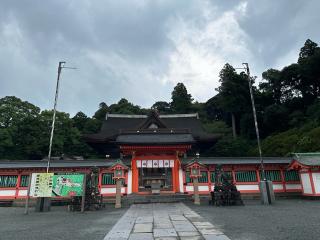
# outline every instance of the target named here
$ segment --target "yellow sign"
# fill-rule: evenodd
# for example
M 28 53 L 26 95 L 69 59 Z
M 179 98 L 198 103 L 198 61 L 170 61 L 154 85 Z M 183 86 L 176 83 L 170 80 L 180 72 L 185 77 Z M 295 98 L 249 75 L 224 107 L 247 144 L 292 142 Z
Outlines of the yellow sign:
M 30 196 L 35 197 L 51 197 L 52 194 L 53 178 L 54 173 L 32 173 L 31 183 L 30 190 Z

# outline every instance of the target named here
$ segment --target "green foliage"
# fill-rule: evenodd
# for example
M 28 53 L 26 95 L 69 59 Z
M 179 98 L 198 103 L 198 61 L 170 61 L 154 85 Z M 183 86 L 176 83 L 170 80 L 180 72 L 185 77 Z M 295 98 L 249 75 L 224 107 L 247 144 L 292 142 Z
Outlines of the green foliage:
M 316 43 L 308 39 L 300 51 L 298 61 L 287 66 L 281 70 L 273 69 L 266 70 L 262 75 L 262 81 L 258 88 L 253 85 L 253 89 L 263 152 L 264 156 L 285 156 L 292 152 L 320 151 L 320 49 Z M 246 156 L 257 155 L 256 140 L 247 75 L 243 73 L 238 73 L 230 64 L 226 64 L 221 71 L 219 76 L 220 86 L 216 89 L 218 93 L 205 103 L 195 102 L 183 83 L 179 83 L 172 89 L 172 102 L 158 101 L 150 108 L 155 109 L 161 114 L 168 114 L 197 112 L 207 132 L 220 134 L 224 136 L 205 154 L 213 156 Z M 13 96 L 8 96 L 0 99 L 0 159 L 39 159 L 45 157 L 48 153 L 48 149 L 52 119 L 52 111 L 45 110 L 41 112 L 39 107 Z M 89 133 L 97 133 L 105 119 L 107 113 L 124 114 L 148 114 L 150 109 L 144 109 L 123 98 L 120 101 L 109 106 L 105 102 L 101 102 L 93 117 L 86 116 L 83 112 L 79 112 L 71 119 L 68 113 L 57 112 L 56 125 L 53 142 L 53 155 L 67 154 L 72 155 L 96 156 L 95 152 L 83 141 L 81 135 Z M 234 120 L 233 128 L 239 134 L 237 138 L 231 138 L 231 115 Z M 254 84 L 255 78 L 250 78 L 251 83 Z
M 239 137 L 235 139 L 233 138 L 229 135 L 228 135 L 218 140 L 218 142 L 208 151 L 210 152 L 206 153 L 207 155 L 225 157 L 241 157 L 248 156 L 248 151 L 249 151 L 251 147 L 250 143 L 246 139 Z
M 172 93 L 172 97 L 171 108 L 173 112 L 178 113 L 189 113 L 192 107 L 192 102 L 193 100 L 191 94 L 188 94 L 187 90 L 183 83 L 178 83 L 174 88 L 173 92 Z
M 161 114 L 166 114 L 171 113 L 171 108 L 169 103 L 164 101 L 159 101 L 155 103 L 154 103 L 151 108 L 152 109 L 159 111 L 157 112 Z
M 214 133 L 227 134 L 231 134 L 231 129 L 225 122 L 221 121 L 212 121 L 210 122 L 204 123 L 203 126 L 204 130 L 209 133 Z

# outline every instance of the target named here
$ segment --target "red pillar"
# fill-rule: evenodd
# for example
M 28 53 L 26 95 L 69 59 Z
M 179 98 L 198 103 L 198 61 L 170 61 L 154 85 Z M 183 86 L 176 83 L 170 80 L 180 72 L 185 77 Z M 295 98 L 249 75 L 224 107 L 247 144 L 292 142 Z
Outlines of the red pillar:
M 131 163 L 132 173 L 132 191 L 133 193 L 137 193 L 138 191 L 138 181 L 139 175 L 137 166 L 135 158 L 134 160 L 133 158 Z

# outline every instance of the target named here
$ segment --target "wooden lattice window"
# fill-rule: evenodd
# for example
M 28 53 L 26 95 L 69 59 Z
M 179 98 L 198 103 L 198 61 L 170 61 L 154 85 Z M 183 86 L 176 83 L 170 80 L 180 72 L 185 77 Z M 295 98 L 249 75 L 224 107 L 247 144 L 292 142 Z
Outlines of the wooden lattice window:
M 300 177 L 298 171 L 294 170 L 289 170 L 291 171 L 285 171 L 284 173 L 285 177 L 285 181 L 287 182 L 294 181 L 300 181 Z
M 210 178 L 212 183 L 215 183 L 215 171 L 211 172 L 210 173 Z M 233 179 L 232 174 L 232 172 L 231 171 L 225 171 L 224 174 L 225 174 L 229 177 L 227 178 L 230 179 L 232 180 Z
M 0 188 L 5 188 L 16 187 L 17 181 L 18 176 L 16 175 L 0 175 Z
M 265 170 L 265 175 L 267 180 L 274 181 L 281 181 L 281 174 L 280 170 Z M 262 173 L 260 170 L 260 177 L 262 180 Z
M 207 171 L 201 171 L 201 175 L 198 179 L 198 182 L 201 183 L 208 183 L 208 175 Z M 190 171 L 186 171 L 185 175 L 186 177 L 186 183 L 192 183 L 193 181 L 191 177 L 190 179 Z
M 239 182 L 256 182 L 257 180 L 257 176 L 256 171 L 252 170 L 254 171 L 239 171 L 235 173 L 236 177 L 236 181 Z
M 113 178 L 114 174 L 112 173 L 106 173 L 102 174 L 102 185 L 114 185 L 116 184 L 116 180 L 114 179 Z
M 21 175 L 20 187 L 28 187 L 29 179 L 29 175 Z

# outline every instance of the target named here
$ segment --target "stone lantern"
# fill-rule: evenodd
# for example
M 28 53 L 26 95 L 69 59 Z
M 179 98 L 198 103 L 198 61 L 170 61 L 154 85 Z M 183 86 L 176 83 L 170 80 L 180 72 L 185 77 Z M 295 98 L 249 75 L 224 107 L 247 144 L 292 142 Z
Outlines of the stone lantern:
M 206 167 L 202 164 L 198 162 L 199 154 L 199 153 L 196 154 L 197 158 L 196 159 L 192 159 L 194 160 L 188 164 L 187 163 L 186 169 L 190 170 L 190 178 L 194 179 L 193 180 L 194 199 L 194 204 L 200 205 L 200 200 L 198 184 L 199 182 L 198 178 L 202 176 L 201 173 L 201 169 L 205 168 Z
M 122 180 L 125 179 L 125 173 L 128 169 L 128 167 L 127 166 L 123 164 L 121 160 L 118 160 L 114 165 L 110 167 L 110 170 L 113 171 L 114 175 L 113 179 L 117 180 L 116 181 L 116 199 L 115 208 L 121 208 L 121 190 Z

